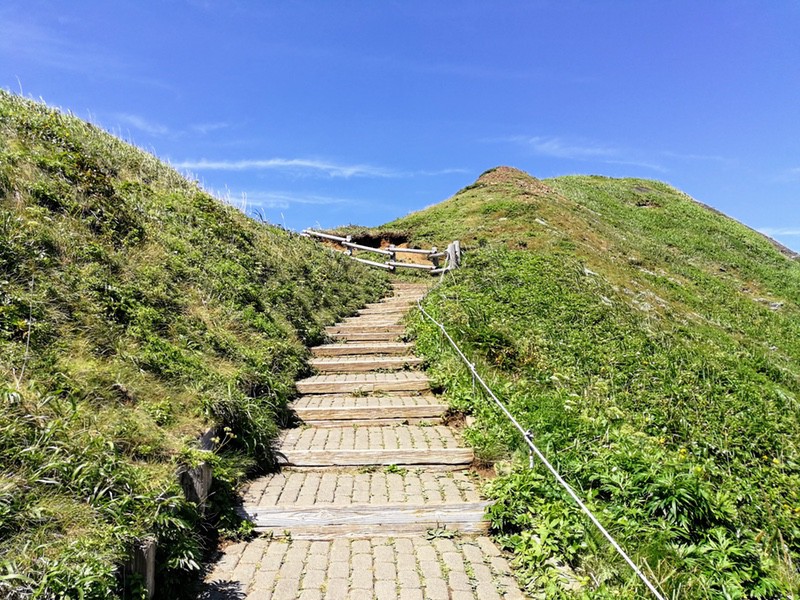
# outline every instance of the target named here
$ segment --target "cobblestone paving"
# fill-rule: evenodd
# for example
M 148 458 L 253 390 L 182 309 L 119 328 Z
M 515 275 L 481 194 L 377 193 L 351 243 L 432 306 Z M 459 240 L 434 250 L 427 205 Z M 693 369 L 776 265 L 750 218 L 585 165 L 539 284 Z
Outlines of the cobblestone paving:
M 463 447 L 450 428 L 442 425 L 428 426 L 396 425 L 398 426 L 363 426 L 355 427 L 349 426 L 326 428 L 297 428 L 285 431 L 280 438 L 280 451 L 317 450 L 367 450 L 390 449 L 428 449 L 432 450 Z
M 207 585 L 202 597 L 211 600 L 238 598 L 269 600 L 375 599 L 380 600 L 491 600 L 524 598 L 513 578 L 508 564 L 489 538 L 483 536 L 463 539 L 428 539 L 421 537 L 397 538 L 338 539 L 331 541 L 273 540 L 263 537 L 248 543 L 239 543 L 229 546 L 206 580 Z
M 365 472 L 361 469 L 343 469 L 332 472 L 296 471 L 287 470 L 281 473 L 265 476 L 255 480 L 244 494 L 245 505 L 261 507 L 282 506 L 338 505 L 439 502 L 477 502 L 481 497 L 473 480 L 466 472 L 453 472 L 427 471 L 420 469 L 410 469 L 402 473 L 381 471 Z
M 442 402 L 435 397 L 430 395 L 411 396 L 405 395 L 398 395 L 372 396 L 366 397 L 362 396 L 336 395 L 321 395 L 310 395 L 299 398 L 294 404 L 294 408 L 348 408 L 366 405 L 373 406 L 396 407 L 437 405 Z

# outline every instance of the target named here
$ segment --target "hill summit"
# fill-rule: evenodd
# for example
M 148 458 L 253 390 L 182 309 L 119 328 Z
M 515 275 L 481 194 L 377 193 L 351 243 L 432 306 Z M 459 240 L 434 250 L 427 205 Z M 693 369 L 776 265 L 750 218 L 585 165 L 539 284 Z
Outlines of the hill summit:
M 463 269 L 447 275 L 425 300 L 424 308 L 441 320 L 542 450 L 668 598 L 787 598 L 800 593 L 800 378 L 800 267 L 793 252 L 666 184 L 652 180 L 575 176 L 538 180 L 516 169 L 498 166 L 447 200 L 387 224 L 385 228 L 406 233 L 410 243 L 459 238 L 466 250 Z M 578 597 L 646 597 L 647 592 L 543 468 L 529 470 L 524 442 L 488 399 L 476 392 L 470 373 L 441 340 L 438 329 L 421 319 L 416 322 L 417 342 L 452 405 L 474 418 L 466 433 L 482 460 L 498 468 L 489 492 L 496 501 L 490 512 L 496 533 L 515 556 L 530 590 L 552 597 L 575 597 L 574 584 L 581 582 Z M 573 573 L 567 577 L 555 564 L 568 565 Z

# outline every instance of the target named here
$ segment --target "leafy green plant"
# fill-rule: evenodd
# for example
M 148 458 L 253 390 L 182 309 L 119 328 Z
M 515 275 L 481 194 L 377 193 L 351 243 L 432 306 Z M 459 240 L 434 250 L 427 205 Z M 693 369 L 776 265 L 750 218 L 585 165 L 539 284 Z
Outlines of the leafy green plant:
M 464 268 L 445 277 L 423 305 L 443 323 L 540 447 L 608 528 L 666 594 L 686 598 L 786 598 L 800 593 L 796 564 L 800 564 L 800 466 L 798 441 L 800 380 L 800 265 L 767 239 L 659 182 L 571 176 L 541 183 L 516 170 L 497 169 L 455 198 L 387 225 L 408 230 L 412 240 L 458 237 L 468 246 Z M 488 512 L 495 535 L 514 555 L 519 574 L 530 591 L 553 597 L 641 597 L 647 592 L 542 467 L 527 471 L 527 452 L 519 435 L 481 392 L 434 326 L 418 315 L 413 322 L 417 349 L 429 360 L 431 375 L 455 408 L 475 417 L 464 435 L 484 461 L 515 459 L 520 467 L 493 480 L 486 491 L 496 502 Z M 490 216 L 516 209 L 517 219 L 500 221 Z

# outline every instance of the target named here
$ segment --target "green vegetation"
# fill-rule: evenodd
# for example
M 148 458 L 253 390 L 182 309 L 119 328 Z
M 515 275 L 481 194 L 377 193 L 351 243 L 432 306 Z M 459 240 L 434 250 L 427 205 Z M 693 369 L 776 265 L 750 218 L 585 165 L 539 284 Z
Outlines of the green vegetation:
M 230 511 L 232 492 L 245 473 L 271 466 L 273 439 L 296 376 L 306 370 L 306 345 L 321 341 L 324 327 L 387 290 L 385 277 L 276 227 L 257 223 L 213 198 L 151 156 L 79 120 L 33 102 L 0 91 L 0 553 L 0 596 L 12 598 L 114 598 L 124 593 L 135 598 L 139 584 L 120 569 L 137 541 L 155 536 L 159 541 L 159 593 L 174 598 L 182 576 L 198 567 L 208 526 L 235 534 L 240 525 Z M 174 481 L 177 465 L 212 461 L 217 479 L 205 523 Z M 211 456 L 196 449 L 199 434 L 216 426 L 216 451 Z
M 511 168 L 494 169 L 447 201 L 386 225 L 388 229 L 407 232 L 412 244 L 458 238 L 468 246 L 463 269 L 448 276 L 426 299 L 425 307 L 448 328 L 543 451 L 668 598 L 790 598 L 800 594 L 800 265 L 790 252 L 757 233 L 701 205 L 665 184 L 651 181 L 594 177 L 567 177 L 541 182 Z M 455 407 L 477 418 L 465 434 L 486 463 L 515 459 L 487 488 L 497 503 L 490 511 L 493 528 L 501 544 L 512 551 L 528 591 L 548 597 L 641 598 L 649 593 L 540 464 L 529 472 L 525 444 L 504 418 L 474 389 L 471 377 L 430 323 L 417 316 L 413 321 L 418 347 L 431 363 L 431 371 Z

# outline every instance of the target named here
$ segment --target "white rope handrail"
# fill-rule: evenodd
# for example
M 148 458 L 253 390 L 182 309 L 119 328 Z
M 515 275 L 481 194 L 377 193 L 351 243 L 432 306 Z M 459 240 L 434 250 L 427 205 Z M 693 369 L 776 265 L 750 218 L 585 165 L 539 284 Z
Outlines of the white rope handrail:
M 547 459 L 533 442 L 533 433 L 529 430 L 525 430 L 502 402 L 496 396 L 478 373 L 473 363 L 469 361 L 442 324 L 430 315 L 421 305 L 421 301 L 417 299 L 417 305 L 421 313 L 425 316 L 439 328 L 468 368 L 473 376 L 520 433 L 529 447 L 529 451 L 536 455 L 559 483 L 567 492 L 617 552 L 633 570 L 638 577 L 658 600 L 665 600 L 664 596 L 655 587 L 595 516 Z M 533 467 L 533 460 L 531 455 L 530 466 Z

